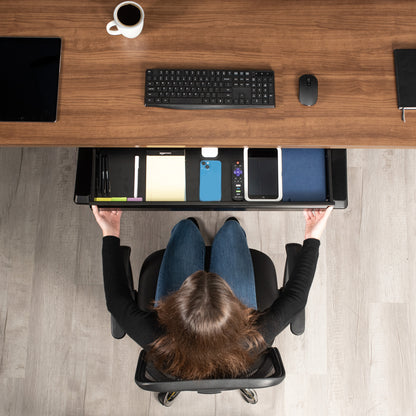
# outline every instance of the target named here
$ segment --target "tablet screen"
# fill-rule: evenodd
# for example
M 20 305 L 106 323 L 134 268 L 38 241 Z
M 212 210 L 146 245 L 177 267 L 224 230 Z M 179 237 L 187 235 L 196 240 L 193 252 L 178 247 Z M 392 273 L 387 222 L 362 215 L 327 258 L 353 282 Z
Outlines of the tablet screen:
M 52 122 L 56 121 L 59 74 L 60 64 L 61 38 L 34 38 L 12 37 L 0 37 L 0 55 L 1 59 L 0 72 L 0 85 L 2 98 L 0 102 L 0 121 L 39 121 Z

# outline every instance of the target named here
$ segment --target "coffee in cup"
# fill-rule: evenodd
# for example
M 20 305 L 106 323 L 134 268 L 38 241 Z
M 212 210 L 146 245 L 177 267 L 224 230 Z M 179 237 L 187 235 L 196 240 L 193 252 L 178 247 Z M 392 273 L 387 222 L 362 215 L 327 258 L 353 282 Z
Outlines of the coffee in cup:
M 135 38 L 141 33 L 144 23 L 144 11 L 140 5 L 132 1 L 124 1 L 116 6 L 114 13 L 114 20 L 107 24 L 107 32 L 111 35 L 117 35 L 121 34 L 128 38 Z

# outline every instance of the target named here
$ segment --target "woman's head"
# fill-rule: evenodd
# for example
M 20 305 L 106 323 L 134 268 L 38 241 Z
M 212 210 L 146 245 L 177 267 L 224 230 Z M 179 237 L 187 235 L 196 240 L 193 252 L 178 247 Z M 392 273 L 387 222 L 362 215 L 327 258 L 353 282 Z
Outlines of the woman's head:
M 255 327 L 256 314 L 254 310 L 248 308 L 240 302 L 224 279 L 216 274 L 203 271 L 198 271 L 187 278 L 178 291 L 161 300 L 156 309 L 160 323 L 167 333 L 154 342 L 150 351 L 151 359 L 158 368 L 171 374 L 186 379 L 195 379 L 215 377 L 237 376 L 247 370 L 257 356 L 258 352 L 264 349 L 264 340 Z

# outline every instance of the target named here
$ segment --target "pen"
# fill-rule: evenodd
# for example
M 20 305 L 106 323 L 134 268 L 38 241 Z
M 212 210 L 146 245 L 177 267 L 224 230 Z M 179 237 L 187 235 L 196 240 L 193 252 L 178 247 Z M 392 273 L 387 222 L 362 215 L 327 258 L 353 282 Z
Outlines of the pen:
M 100 191 L 101 195 L 104 195 L 105 191 L 105 187 L 104 182 L 105 178 L 104 167 L 104 157 L 105 156 L 101 155 L 100 160 L 100 179 L 101 177 Z
M 109 178 L 109 169 L 108 156 L 105 156 L 105 169 L 106 187 L 106 195 L 109 195 L 111 191 L 110 183 Z
M 139 171 L 139 165 L 140 159 L 138 155 L 135 156 L 134 175 L 134 198 L 137 198 L 138 196 L 138 189 Z
M 107 193 L 107 173 L 106 175 L 107 169 L 107 156 L 104 156 L 103 159 L 103 180 L 104 194 L 106 197 Z

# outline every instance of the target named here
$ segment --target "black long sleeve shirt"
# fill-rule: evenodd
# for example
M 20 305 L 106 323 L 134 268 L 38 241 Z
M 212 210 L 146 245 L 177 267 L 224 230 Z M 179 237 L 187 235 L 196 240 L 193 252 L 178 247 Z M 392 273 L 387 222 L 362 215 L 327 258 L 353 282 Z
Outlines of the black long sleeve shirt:
M 158 323 L 156 312 L 145 312 L 140 309 L 132 298 L 125 273 L 120 246 L 120 239 L 112 236 L 103 237 L 103 245 L 102 249 L 104 284 L 107 308 L 128 335 L 142 347 L 147 349 L 149 345 L 163 333 Z M 318 258 L 320 241 L 315 239 L 306 239 L 304 243 L 295 268 L 288 282 L 274 303 L 259 317 L 259 330 L 268 345 L 272 344 L 276 336 L 288 325 L 295 315 L 305 307 L 315 272 Z

